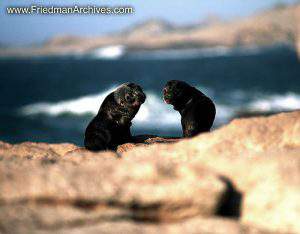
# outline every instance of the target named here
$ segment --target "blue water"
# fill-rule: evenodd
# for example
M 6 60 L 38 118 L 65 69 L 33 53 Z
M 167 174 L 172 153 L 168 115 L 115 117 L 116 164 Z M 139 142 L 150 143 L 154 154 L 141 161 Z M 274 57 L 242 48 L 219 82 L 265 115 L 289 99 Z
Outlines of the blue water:
M 150 52 L 136 55 L 131 53 L 115 59 L 94 58 L 86 56 L 23 58 L 0 59 L 0 140 L 13 143 L 25 141 L 54 142 L 72 142 L 81 146 L 85 127 L 96 112 L 106 94 L 124 82 L 134 82 L 140 85 L 148 96 L 147 102 L 136 118 L 132 130 L 134 134 L 151 134 L 180 136 L 181 132 L 179 115 L 169 106 L 162 102 L 162 88 L 167 81 L 173 79 L 182 80 L 200 89 L 214 100 L 217 106 L 217 117 L 213 128 L 221 126 L 242 113 L 256 114 L 300 109 L 300 64 L 295 51 L 289 46 L 276 46 L 264 48 L 257 48 L 244 51 L 231 51 L 227 53 L 220 53 L 205 54 L 201 52 L 187 56 L 169 54 L 166 52 L 153 56 Z

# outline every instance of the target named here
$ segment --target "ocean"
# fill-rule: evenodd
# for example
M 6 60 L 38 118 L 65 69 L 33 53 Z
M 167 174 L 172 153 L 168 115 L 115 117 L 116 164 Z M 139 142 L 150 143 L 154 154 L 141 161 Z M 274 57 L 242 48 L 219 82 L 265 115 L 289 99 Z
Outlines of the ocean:
M 0 140 L 12 143 L 31 141 L 55 143 L 68 142 L 82 145 L 85 128 L 89 122 L 97 112 L 105 96 L 121 84 L 125 82 L 133 82 L 139 84 L 147 95 L 147 99 L 134 119 L 132 129 L 132 134 L 151 134 L 163 136 L 181 136 L 180 116 L 171 106 L 164 103 L 162 99 L 162 90 L 165 83 L 169 80 L 182 80 L 199 89 L 212 99 L 216 103 L 217 112 L 213 129 L 216 129 L 236 118 L 242 116 L 262 115 L 284 111 L 300 109 L 300 64 L 295 50 L 290 45 L 275 45 L 277 46 L 259 47 L 255 46 L 232 49 L 222 47 L 194 50 L 163 50 L 152 52 L 131 52 L 120 46 L 101 49 L 89 54 L 59 57 L 9 58 L 0 58 Z

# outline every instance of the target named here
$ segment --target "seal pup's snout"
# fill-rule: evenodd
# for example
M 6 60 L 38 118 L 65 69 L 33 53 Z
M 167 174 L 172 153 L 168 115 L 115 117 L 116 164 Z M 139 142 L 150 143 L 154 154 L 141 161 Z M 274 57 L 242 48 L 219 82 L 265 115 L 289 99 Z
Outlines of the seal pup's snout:
M 172 97 L 171 94 L 170 89 L 167 87 L 166 86 L 163 90 L 163 95 L 164 93 L 163 98 L 164 102 L 168 104 L 172 103 L 171 102 Z
M 125 95 L 125 99 L 127 103 L 134 106 L 138 106 L 144 103 L 146 99 L 146 96 L 142 90 L 139 86 L 136 86 L 132 88 L 131 92 L 129 92 Z
M 171 104 L 171 97 L 169 96 L 164 96 L 164 98 L 163 98 L 165 103 L 167 104 Z
M 145 93 L 141 92 L 138 92 L 138 95 L 137 95 L 140 102 L 143 103 L 145 102 L 146 98 L 146 97 Z
M 133 95 L 135 99 L 135 105 L 139 105 L 145 102 L 146 98 L 146 96 L 143 92 L 139 91 L 136 92 L 135 91 Z

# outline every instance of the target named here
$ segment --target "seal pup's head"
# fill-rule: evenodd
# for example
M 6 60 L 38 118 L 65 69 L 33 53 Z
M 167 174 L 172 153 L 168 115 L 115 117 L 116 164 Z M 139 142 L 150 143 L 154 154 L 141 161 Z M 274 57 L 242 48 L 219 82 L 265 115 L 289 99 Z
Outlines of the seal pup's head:
M 129 82 L 122 84 L 114 93 L 114 97 L 117 103 L 121 106 L 126 108 L 137 107 L 138 107 L 144 103 L 146 99 L 146 96 L 141 88 L 141 87 L 134 83 L 130 83 Z
M 191 99 L 195 89 L 186 83 L 182 81 L 176 80 L 169 80 L 164 87 L 163 92 L 163 98 L 165 102 L 165 103 L 173 105 L 175 109 L 181 108 L 185 106 Z

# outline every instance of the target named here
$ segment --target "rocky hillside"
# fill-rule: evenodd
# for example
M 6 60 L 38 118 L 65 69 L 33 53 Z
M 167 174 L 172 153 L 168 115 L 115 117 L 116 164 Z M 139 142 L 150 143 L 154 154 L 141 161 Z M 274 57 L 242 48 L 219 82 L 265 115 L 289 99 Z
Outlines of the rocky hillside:
M 299 24 L 300 6 L 269 10 L 244 19 L 239 19 L 234 21 L 226 22 L 218 20 L 211 20 L 201 24 L 184 27 L 179 27 L 160 20 L 152 20 L 135 26 L 123 32 L 102 37 L 84 38 L 76 37 L 69 35 L 55 37 L 51 39 L 41 47 L 28 49 L 20 49 L 0 50 L 0 56 L 17 55 L 41 55 L 52 54 L 56 55 L 75 54 L 83 54 L 88 53 L 95 49 L 111 45 L 124 45 L 129 51 L 142 50 L 149 50 L 175 48 L 197 48 L 221 46 L 232 47 L 252 45 L 267 45 L 279 43 L 289 43 L 294 44 L 296 48 L 300 48 Z
M 236 120 L 216 131 L 176 142 L 159 138 L 149 139 L 137 145 L 127 144 L 120 146 L 117 152 L 92 153 L 70 144 L 25 143 L 13 145 L 0 142 L 0 230 L 4 233 L 50 233 L 142 233 L 146 234 L 159 233 L 243 234 L 300 233 L 300 111 L 271 116 Z

